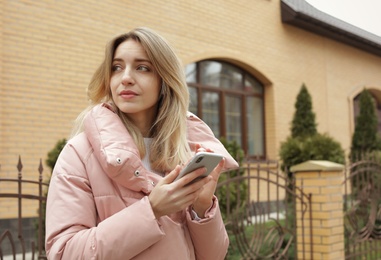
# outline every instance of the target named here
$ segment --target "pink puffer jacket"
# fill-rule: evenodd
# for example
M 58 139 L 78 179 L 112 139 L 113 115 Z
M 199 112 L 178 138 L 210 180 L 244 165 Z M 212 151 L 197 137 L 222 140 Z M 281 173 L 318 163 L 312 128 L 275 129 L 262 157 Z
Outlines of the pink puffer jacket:
M 216 197 L 212 208 L 207 212 L 206 217 L 199 222 L 192 220 L 189 209 L 170 216 L 164 216 L 156 220 L 147 196 L 155 185 L 162 177 L 145 169 L 139 156 L 137 148 L 119 118 L 106 104 L 95 106 L 85 119 L 85 131 L 69 141 L 61 153 L 55 167 L 51 180 L 48 195 L 46 218 L 46 247 L 48 259 L 103 259 L 107 260 L 130 259 L 151 259 L 180 260 L 197 259 L 214 260 L 223 259 L 227 251 L 229 242 L 220 213 Z M 196 116 L 188 114 L 188 138 L 191 148 L 197 143 L 224 155 L 226 160 L 225 168 L 235 168 L 239 166 L 214 136 L 209 127 Z

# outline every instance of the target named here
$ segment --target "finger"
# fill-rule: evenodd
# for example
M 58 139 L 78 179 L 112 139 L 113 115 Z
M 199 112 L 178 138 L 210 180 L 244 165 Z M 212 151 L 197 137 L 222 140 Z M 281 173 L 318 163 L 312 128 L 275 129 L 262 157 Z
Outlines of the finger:
M 195 149 L 196 151 L 201 148 L 202 148 L 201 144 L 197 144 L 199 143 L 195 144 Z
M 201 180 L 184 187 L 180 187 L 171 197 L 172 203 L 171 202 L 172 207 L 176 208 L 176 211 L 181 210 L 194 203 L 198 198 L 203 189 L 204 184 L 204 180 Z M 175 181 L 175 182 L 177 186 L 177 182 L 180 182 L 180 179 L 179 181 Z
M 206 152 L 208 151 L 204 148 L 200 148 L 196 150 L 197 154 L 199 152 Z
M 216 168 L 218 168 L 221 172 L 223 168 L 224 168 L 225 164 L 225 158 L 222 158 L 222 159 L 219 163 Z
M 205 184 L 206 184 L 213 179 L 209 176 L 195 182 L 188 185 L 182 188 L 183 193 L 182 198 L 187 199 L 187 201 L 192 201 L 192 203 L 197 200 L 201 192 L 204 190 Z
M 173 170 L 162 179 L 161 182 L 168 184 L 173 182 L 179 174 L 182 167 L 179 165 L 177 165 L 174 170 Z
M 214 169 L 211 173 L 210 175 L 217 179 L 218 179 L 224 168 L 225 164 L 225 159 L 224 157 Z
M 180 186 L 186 186 L 196 179 L 202 175 L 206 172 L 206 168 L 205 167 L 201 167 L 187 174 L 186 174 L 178 180 L 175 182 L 178 182 Z
M 208 150 L 204 148 L 200 145 L 202 144 L 196 144 L 195 147 L 196 152 L 205 152 Z
M 213 149 L 201 147 L 203 146 L 200 144 L 195 144 L 195 148 L 196 152 L 209 152 L 214 153 L 215 151 Z

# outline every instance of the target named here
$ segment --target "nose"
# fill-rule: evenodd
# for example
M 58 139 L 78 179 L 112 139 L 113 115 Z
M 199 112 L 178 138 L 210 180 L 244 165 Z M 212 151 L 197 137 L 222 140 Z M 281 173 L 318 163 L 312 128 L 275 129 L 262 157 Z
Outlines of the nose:
M 122 76 L 122 84 L 125 85 L 130 85 L 134 83 L 134 80 L 131 69 L 127 68 L 125 68 L 125 69 Z

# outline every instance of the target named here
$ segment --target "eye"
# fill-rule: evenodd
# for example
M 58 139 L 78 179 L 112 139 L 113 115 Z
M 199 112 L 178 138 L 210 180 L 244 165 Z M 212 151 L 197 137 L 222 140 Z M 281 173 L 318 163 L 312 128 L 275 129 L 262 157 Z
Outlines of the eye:
M 114 72 L 123 70 L 122 66 L 118 64 L 116 64 L 112 66 L 112 71 Z
M 137 70 L 141 71 L 145 71 L 146 72 L 150 71 L 150 68 L 147 66 L 143 65 L 139 65 L 137 68 Z

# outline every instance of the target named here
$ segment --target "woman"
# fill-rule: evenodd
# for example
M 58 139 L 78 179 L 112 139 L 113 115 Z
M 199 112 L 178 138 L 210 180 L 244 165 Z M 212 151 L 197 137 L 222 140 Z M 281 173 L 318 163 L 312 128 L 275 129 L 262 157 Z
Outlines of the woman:
M 46 225 L 46 247 L 48 259 L 184 259 L 224 259 L 229 242 L 220 213 L 217 199 L 214 194 L 221 171 L 238 167 L 236 163 L 204 122 L 188 111 L 189 95 L 181 63 L 167 42 L 155 32 L 147 28 L 137 28 L 110 41 L 106 48 L 105 59 L 93 76 L 88 88 L 88 95 L 92 103 L 77 119 L 73 135 L 59 156 L 51 179 L 47 204 Z M 209 176 L 192 183 L 196 178 L 204 173 L 204 168 L 198 169 L 174 182 L 183 166 L 197 151 L 218 152 L 225 157 Z

